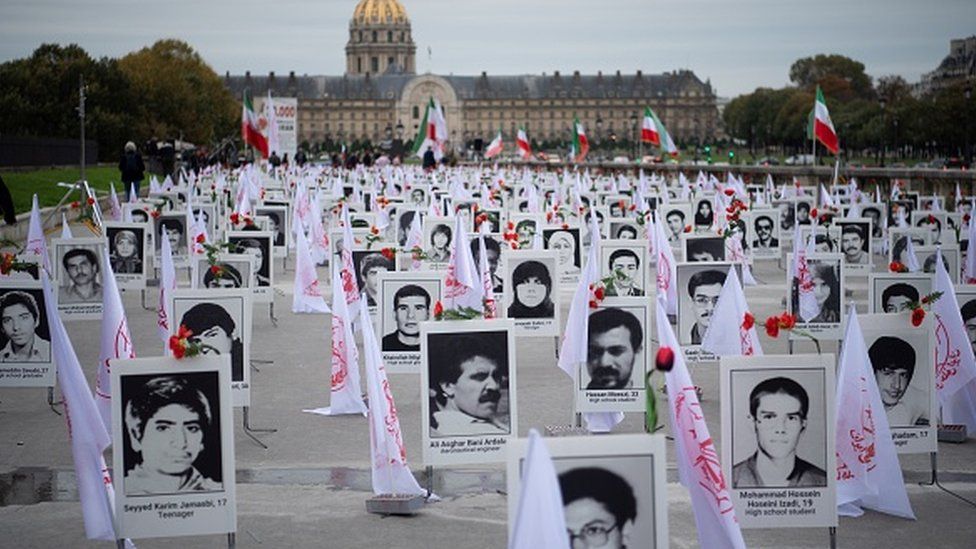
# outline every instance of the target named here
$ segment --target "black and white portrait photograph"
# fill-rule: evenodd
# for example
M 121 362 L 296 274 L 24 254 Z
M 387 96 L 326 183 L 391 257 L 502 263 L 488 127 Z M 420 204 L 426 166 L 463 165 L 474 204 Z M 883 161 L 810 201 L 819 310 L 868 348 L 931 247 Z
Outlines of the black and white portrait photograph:
M 425 216 L 423 220 L 424 237 L 421 246 L 425 255 L 423 263 L 427 268 L 446 269 L 447 265 L 450 260 L 451 248 L 454 237 L 454 217 L 446 217 Z
M 226 359 L 201 357 L 177 361 L 171 358 L 155 357 L 141 359 L 113 360 L 111 384 L 116 506 L 121 536 L 144 537 L 195 535 L 233 531 L 236 525 L 234 453 L 229 371 Z M 193 513 L 138 512 L 138 506 L 147 504 L 158 509 L 165 509 L 172 503 L 184 502 L 192 506 Z
M 210 203 L 202 203 L 195 200 L 191 211 L 194 220 L 199 219 L 204 223 L 208 235 L 217 235 L 217 217 L 215 213 L 217 205 Z
M 251 294 L 247 289 L 176 289 L 170 293 L 173 316 L 177 320 L 170 325 L 170 334 L 176 334 L 182 325 L 191 331 L 190 341 L 202 344 L 201 356 L 220 356 L 229 355 L 231 359 L 231 381 L 234 406 L 249 406 L 250 399 L 251 370 L 249 366 L 252 315 Z
M 420 211 L 414 208 L 400 207 L 397 209 L 393 224 L 396 228 L 396 237 L 397 245 L 402 248 L 406 246 L 412 225 L 416 216 L 421 215 Z
M 685 235 L 684 242 L 684 256 L 687 262 L 707 262 L 724 261 L 726 258 L 726 253 L 725 238 L 721 236 L 706 235 Z
M 145 288 L 151 248 L 150 233 L 146 224 L 138 223 L 106 222 L 102 223 L 108 246 L 110 264 L 118 285 L 120 289 L 141 289 Z
M 612 297 L 641 297 L 646 295 L 650 270 L 648 266 L 648 240 L 617 240 L 605 240 L 600 245 L 601 278 L 612 277 L 612 283 L 606 286 L 606 295 Z
M 541 229 L 544 224 L 544 217 L 539 214 L 517 213 L 511 213 L 509 217 L 509 222 L 513 228 L 517 236 L 517 242 L 520 250 L 534 249 L 536 235 L 539 234 L 539 241 L 542 241 Z
M 861 203 L 860 207 L 861 217 L 871 220 L 872 226 L 872 233 L 871 238 L 876 241 L 874 246 L 880 246 L 880 240 L 883 236 L 884 228 L 882 225 L 883 221 L 888 216 L 886 215 L 887 209 L 886 204 L 882 203 Z
M 681 345 L 700 345 L 703 338 L 712 320 L 712 316 L 731 264 L 722 262 L 708 262 L 706 263 L 680 263 L 676 266 L 678 303 L 677 314 L 678 338 Z
M 0 283 L 0 386 L 15 387 L 40 386 L 54 387 L 55 382 L 55 366 L 52 355 L 50 331 L 42 287 L 40 281 L 21 279 L 2 279 Z
M 817 306 L 815 315 L 811 318 L 803 319 L 800 314 L 799 295 L 799 279 L 792 275 L 793 256 L 790 252 L 787 256 L 787 266 L 788 311 L 797 316 L 796 323 L 801 329 L 819 339 L 840 339 L 842 335 L 842 315 L 845 310 L 845 279 L 842 272 L 843 258 L 841 254 L 833 253 L 815 253 L 807 256 L 807 266 L 810 276 L 810 284 Z M 790 332 L 790 339 L 803 340 L 807 337 Z
M 252 289 L 256 303 L 269 303 L 273 301 L 274 272 L 273 265 L 273 234 L 267 231 L 227 231 L 227 241 L 233 245 L 230 249 L 231 253 L 248 254 L 254 258 L 254 270 L 253 278 L 255 283 Z
M 503 316 L 513 320 L 515 327 L 514 332 L 516 336 L 556 336 L 559 332 L 559 316 L 556 311 L 559 298 L 559 289 L 557 281 L 557 252 L 550 250 L 541 251 L 529 250 L 506 251 L 503 261 L 503 270 L 507 287 L 500 310 Z
M 62 239 L 58 238 L 52 240 L 57 265 L 52 265 L 57 274 L 59 311 L 64 319 L 95 319 L 101 317 L 103 296 L 103 254 L 105 243 L 103 238 L 86 237 L 82 238 Z
M 433 320 L 433 311 L 436 303 L 441 300 L 442 288 L 442 277 L 439 272 L 383 272 L 378 275 L 379 301 L 380 307 L 377 317 L 378 323 L 377 330 L 381 338 L 381 349 L 387 371 L 391 373 L 419 373 L 420 369 L 421 323 Z
M 909 303 L 918 302 L 922 296 L 928 295 L 932 291 L 933 275 L 924 273 L 872 273 L 869 278 L 869 298 L 870 313 L 896 313 L 907 309 Z
M 496 299 L 500 299 L 504 291 L 504 280 L 499 272 L 499 267 L 503 249 L 509 249 L 509 246 L 503 240 L 500 235 L 492 234 L 484 234 L 485 257 L 492 284 L 492 290 L 495 295 Z M 475 267 L 477 268 L 480 276 L 481 262 L 481 248 L 480 239 L 482 235 L 476 233 L 468 234 L 469 238 L 468 246 L 471 252 Z
M 422 345 L 421 385 L 427 392 L 427 398 L 422 398 L 424 460 L 427 465 L 495 462 L 504 460 L 505 443 L 517 433 L 515 383 L 515 352 L 512 320 L 495 319 L 487 321 L 471 320 L 421 323 Z M 459 452 L 452 440 L 464 440 L 463 450 Z
M 606 298 L 598 307 L 589 311 L 587 338 L 587 361 L 580 369 L 578 377 L 580 394 L 577 401 L 580 411 L 592 412 L 601 411 L 643 411 L 646 407 L 645 378 L 648 367 L 650 353 L 646 352 L 646 347 L 649 343 L 645 328 L 651 326 L 651 308 L 646 299 L 632 297 Z
M 210 265 L 205 256 L 194 256 L 192 266 L 193 279 L 191 287 L 217 289 L 252 288 L 254 284 L 254 266 L 256 259 L 252 254 L 239 254 L 221 253 L 217 255 L 215 265 Z
M 966 331 L 968 340 L 976 354 L 976 285 L 956 285 L 954 289 L 960 307 L 960 311 Z
M 867 218 L 847 218 L 834 220 L 834 225 L 840 228 L 840 244 L 838 252 L 844 256 L 844 273 L 859 276 L 867 276 L 871 271 L 873 266 L 872 245 L 872 233 L 871 220 Z
M 790 231 L 792 231 L 795 225 L 795 201 L 792 199 L 785 199 L 773 201 L 773 205 L 778 211 L 778 223 L 782 234 L 786 234 Z
M 580 243 L 580 228 L 576 226 L 568 226 L 556 228 L 547 227 L 542 229 L 543 242 L 546 250 L 555 250 L 557 254 L 557 269 L 560 284 L 575 284 L 581 270 L 582 253 Z
M 810 225 L 811 221 L 810 217 L 813 206 L 815 203 L 813 198 L 800 197 L 795 200 L 795 213 L 794 215 L 795 223 L 801 225 Z
M 414 185 L 406 194 L 406 203 L 413 205 L 421 209 L 428 207 L 428 190 L 426 187 Z
M 715 222 L 714 218 L 715 214 L 711 196 L 704 196 L 694 202 L 694 209 L 693 224 L 696 232 L 709 232 L 713 226 Z
M 936 433 L 938 402 L 936 397 L 934 376 L 935 338 L 932 315 L 924 319 L 921 325 L 915 328 L 910 321 L 908 311 L 896 315 L 884 314 L 872 314 L 859 316 L 871 366 L 890 427 L 894 444 L 898 453 L 923 453 L 936 451 Z
M 266 205 L 255 208 L 255 215 L 268 217 L 267 231 L 274 233 L 274 237 L 273 244 L 275 253 L 275 257 L 282 257 L 284 254 L 279 253 L 279 249 L 286 253 L 291 229 L 289 222 L 289 210 L 287 206 L 272 206 Z
M 170 244 L 174 262 L 181 261 L 185 261 L 188 251 L 187 215 L 185 211 L 172 211 L 161 214 L 154 220 L 155 247 L 155 254 L 158 256 L 161 252 L 161 243 L 163 238 L 167 238 Z
M 547 437 L 544 442 L 551 456 L 562 496 L 565 523 L 572 548 L 603 548 L 612 549 L 668 547 L 666 463 L 663 435 L 622 434 L 600 439 L 599 444 L 594 444 L 592 437 Z M 516 439 L 510 445 L 507 471 L 509 527 L 514 525 L 527 449 L 527 439 Z
M 888 248 L 888 263 L 897 262 L 907 266 L 909 259 L 908 250 L 908 243 L 911 238 L 913 248 L 930 244 L 930 240 L 931 232 L 921 228 L 909 228 L 889 227 L 888 232 L 889 245 Z
M 617 219 L 609 221 L 609 235 L 611 239 L 626 240 L 634 240 L 646 237 L 646 230 L 636 221 L 632 219 Z
M 941 245 L 941 251 L 942 261 L 951 281 L 955 284 L 960 283 L 961 271 L 961 264 L 960 251 L 958 245 L 954 242 Z M 916 255 L 923 273 L 932 274 L 936 272 L 937 251 L 940 246 L 932 245 L 920 246 L 915 248 Z
M 382 244 L 374 243 L 370 250 L 357 250 L 352 253 L 358 287 L 361 292 L 365 292 L 368 306 L 374 308 L 378 306 L 379 283 L 380 274 L 397 270 L 394 261 L 384 256 L 380 251 L 385 247 L 393 247 L 391 243 Z
M 744 220 L 750 228 L 750 239 L 748 251 L 753 259 L 778 259 L 781 254 L 781 234 L 780 225 L 777 221 L 779 213 L 777 209 L 755 209 L 748 212 Z
M 723 464 L 740 522 L 747 527 L 825 526 L 836 522 L 835 481 L 836 476 L 834 426 L 834 364 L 832 355 L 812 355 L 723 356 L 720 361 L 722 439 Z M 764 515 L 761 507 L 750 506 L 748 501 L 775 498 L 784 502 L 796 500 L 785 488 L 806 489 L 801 507 L 809 510 L 805 513 L 781 513 Z M 776 490 L 759 498 L 763 490 Z
M 929 232 L 928 242 L 933 244 L 945 240 L 949 241 L 955 239 L 955 234 L 949 235 L 952 231 L 948 220 L 949 213 L 944 211 L 934 211 L 916 210 L 911 213 L 910 221 L 913 227 L 925 229 Z

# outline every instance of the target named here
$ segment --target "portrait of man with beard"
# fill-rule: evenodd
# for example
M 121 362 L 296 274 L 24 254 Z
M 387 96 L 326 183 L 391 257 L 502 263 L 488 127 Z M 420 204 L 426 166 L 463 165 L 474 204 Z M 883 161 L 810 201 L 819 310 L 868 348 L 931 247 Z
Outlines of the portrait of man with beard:
M 488 435 L 508 435 L 511 431 L 507 402 L 509 389 L 507 335 L 503 332 L 482 332 L 477 334 L 457 333 L 431 334 L 427 342 L 431 399 L 430 414 L 430 436 L 437 437 Z
M 586 373 L 589 380 L 584 380 L 586 390 L 615 390 L 633 388 L 635 384 L 633 375 L 635 364 L 642 364 L 638 359 L 643 354 L 643 332 L 640 320 L 632 313 L 623 309 L 612 307 L 598 310 L 589 316 L 587 341 L 588 347 Z M 643 386 L 643 374 L 640 370 L 637 375 L 638 385 Z

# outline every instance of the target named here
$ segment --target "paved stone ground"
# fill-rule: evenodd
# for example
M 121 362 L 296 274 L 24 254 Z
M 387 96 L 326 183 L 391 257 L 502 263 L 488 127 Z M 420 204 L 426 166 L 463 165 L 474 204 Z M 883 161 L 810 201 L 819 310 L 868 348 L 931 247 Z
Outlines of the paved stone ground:
M 506 500 L 503 465 L 435 470 L 434 488 L 444 499 L 411 518 L 383 518 L 365 513 L 364 501 L 371 495 L 368 468 L 369 444 L 366 418 L 315 416 L 300 410 L 328 405 L 329 361 L 328 316 L 293 315 L 290 310 L 293 270 L 284 271 L 278 260 L 276 278 L 283 293 L 276 300 L 277 327 L 272 326 L 266 305 L 256 305 L 252 358 L 275 360 L 253 374 L 251 425 L 276 427 L 279 432 L 261 437 L 271 446 L 265 451 L 242 434 L 240 411 L 235 412 L 240 547 L 504 547 L 506 538 Z M 107 544 L 85 541 L 64 420 L 49 410 L 44 389 L 0 389 L 0 505 L 0 547 L 103 547 Z M 870 513 L 858 519 L 841 519 L 839 534 L 840 547 L 921 546 L 934 541 L 945 547 L 972 547 L 976 509 L 937 489 L 917 485 L 928 478 L 929 456 L 900 456 L 918 523 Z M 572 421 L 570 380 L 555 367 L 553 338 L 527 338 L 518 342 L 518 375 L 519 433 Z M 390 375 L 409 457 L 418 476 L 424 477 L 420 454 L 420 396 L 418 375 Z M 940 444 L 939 470 L 948 487 L 972 499 L 976 498 L 976 444 L 971 440 L 963 445 Z M 669 526 L 672 547 L 698 546 L 687 492 L 676 481 L 672 447 L 669 442 Z M 780 311 L 786 276 L 775 263 L 761 263 L 754 272 L 764 284 L 745 291 L 758 319 Z M 140 292 L 126 292 L 124 300 L 138 355 L 159 355 L 163 347 L 155 332 L 155 314 L 142 308 Z M 826 530 L 746 530 L 746 542 L 752 547 L 826 547 Z M 715 363 L 691 365 L 692 378 L 706 391 L 703 404 L 712 434 L 721 446 L 718 401 L 718 369 Z M 95 322 L 70 322 L 67 328 L 91 383 L 97 362 L 99 325 Z M 220 536 L 139 541 L 139 547 L 217 547 L 224 543 Z M 617 432 L 641 432 L 642 415 L 630 413 Z M 867 297 L 865 280 L 847 284 L 862 309 Z M 766 354 L 786 353 L 784 340 L 771 340 L 761 335 Z M 157 291 L 149 289 L 145 301 L 154 305 Z M 799 344 L 798 351 L 813 351 L 812 344 Z M 836 345 L 826 344 L 823 352 L 836 352 Z M 562 315 L 566 314 L 568 291 L 563 300 Z

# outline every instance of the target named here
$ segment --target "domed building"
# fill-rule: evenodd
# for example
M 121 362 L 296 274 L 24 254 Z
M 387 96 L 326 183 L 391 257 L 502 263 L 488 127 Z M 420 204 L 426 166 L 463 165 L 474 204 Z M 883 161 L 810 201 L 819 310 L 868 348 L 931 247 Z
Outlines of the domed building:
M 277 75 L 273 72 L 266 75 L 225 75 L 225 84 L 239 99 L 247 87 L 256 99 L 266 96 L 298 98 L 298 142 L 312 146 L 342 142 L 388 142 L 401 127 L 405 141 L 416 135 L 430 97 L 436 98 L 443 107 L 453 146 L 480 151 L 500 128 L 511 143 L 519 126 L 525 126 L 531 139 L 541 142 L 570 141 L 572 119 L 579 116 L 592 140 L 634 141 L 645 106 L 651 106 L 677 141 L 690 143 L 710 141 L 718 132 L 718 111 L 712 86 L 687 70 L 655 74 L 611 72 L 583 75 L 578 70 L 565 75 L 557 71 L 550 74 L 505 76 L 482 74 L 470 76 L 416 74 L 415 47 L 408 14 L 399 0 L 360 0 L 353 11 L 346 48 L 346 73 L 340 76 Z

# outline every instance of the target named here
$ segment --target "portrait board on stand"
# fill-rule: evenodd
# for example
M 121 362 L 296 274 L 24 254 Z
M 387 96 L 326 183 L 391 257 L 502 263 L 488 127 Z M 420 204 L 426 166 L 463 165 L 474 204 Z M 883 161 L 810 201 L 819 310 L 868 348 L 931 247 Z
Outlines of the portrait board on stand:
M 170 310 L 175 321 L 170 323 L 170 335 L 176 334 L 181 326 L 188 328 L 194 334 L 188 339 L 203 345 L 202 356 L 231 356 L 231 394 L 234 407 L 250 406 L 250 348 L 252 328 L 252 296 L 248 289 L 177 289 L 170 292 Z M 170 351 L 168 347 L 165 352 L 169 355 Z
M 256 256 L 249 254 L 218 253 L 214 265 L 210 265 L 207 257 L 203 255 L 194 255 L 191 260 L 191 288 L 197 289 L 242 288 L 252 289 L 255 285 L 255 272 Z
M 723 468 L 739 521 L 743 528 L 798 527 L 831 527 L 837 525 L 836 489 L 834 355 L 809 355 L 723 356 L 720 361 L 720 376 Z
M 150 265 L 149 260 L 152 248 L 151 231 L 149 224 L 145 223 L 129 223 L 105 221 L 103 225 L 103 230 L 106 237 L 108 247 L 110 264 L 119 288 L 123 289 L 140 290 L 145 288 Z
M 726 247 L 725 238 L 721 236 L 716 236 L 714 233 L 710 235 L 700 234 L 686 234 L 682 236 L 683 243 L 684 257 L 687 262 L 713 262 L 724 261 L 726 258 Z
M 838 252 L 842 254 L 844 260 L 843 267 L 845 275 L 861 276 L 866 277 L 873 269 L 873 253 L 872 240 L 873 228 L 869 218 L 846 218 L 834 220 L 834 225 L 840 228 L 840 240 Z
M 455 235 L 454 230 L 455 225 L 453 217 L 423 216 L 423 232 L 424 236 L 421 245 L 424 255 L 422 262 L 423 268 L 434 270 L 446 270 L 450 259 L 450 254 Z
M 843 316 L 845 300 L 845 279 L 843 275 L 843 255 L 834 253 L 815 253 L 807 255 L 807 267 L 810 278 L 808 282 L 817 304 L 817 314 L 812 318 L 803 319 L 800 308 L 799 279 L 793 276 L 793 253 L 787 255 L 787 281 L 789 312 L 797 316 L 796 323 L 797 327 L 820 340 L 840 340 L 843 336 Z M 797 334 L 791 331 L 789 335 L 791 340 L 807 340 L 807 336 Z
M 50 328 L 41 281 L 22 278 L 1 278 L 0 283 L 0 387 L 54 387 L 56 379 L 56 367 L 52 354 Z
M 162 238 L 168 238 L 170 245 L 174 266 L 179 268 L 188 266 L 189 237 L 187 224 L 188 216 L 185 210 L 179 211 L 168 211 L 154 217 L 154 235 L 155 257 L 161 262 L 161 254 Z
M 227 231 L 227 242 L 234 245 L 229 249 L 234 253 L 253 255 L 254 260 L 254 284 L 251 289 L 254 303 L 273 303 L 274 299 L 273 233 L 266 231 Z
M 677 316 L 678 338 L 688 360 L 714 360 L 714 356 L 700 349 L 701 342 L 713 318 L 713 313 L 726 278 L 732 263 L 724 262 L 698 262 L 696 263 L 680 263 L 676 265 L 677 284 L 676 291 L 678 299 Z M 736 264 L 737 274 L 741 277 L 741 265 Z
M 600 268 L 601 278 L 613 277 L 612 285 L 607 285 L 606 296 L 633 297 L 642 297 L 648 294 L 650 275 L 648 245 L 648 240 L 619 240 L 614 239 L 601 242 L 600 249 Z
M 652 304 L 644 297 L 609 297 L 600 302 L 599 307 L 589 311 L 587 342 L 587 362 L 581 366 L 577 377 L 579 381 L 577 398 L 578 412 L 642 411 L 646 410 L 646 374 L 652 366 L 647 329 L 652 326 Z
M 119 538 L 143 538 L 219 534 L 236 531 L 236 483 L 230 383 L 230 361 L 225 356 L 176 359 L 167 357 L 115 360 L 111 362 L 113 461 L 115 476 L 115 512 Z
M 751 242 L 748 251 L 753 259 L 780 259 L 782 247 L 781 242 L 782 236 L 781 227 L 778 221 L 779 211 L 775 209 L 755 209 L 747 212 L 744 220 L 750 229 L 751 233 Z
M 506 291 L 503 297 L 502 305 L 499 309 L 500 316 L 514 320 L 514 336 L 559 336 L 559 317 L 558 313 L 559 293 L 557 266 L 558 259 L 556 250 L 509 250 L 503 255 L 502 268 Z
M 872 368 L 889 424 L 894 444 L 898 453 L 924 453 L 937 451 L 937 439 L 938 403 L 936 395 L 934 358 L 936 353 L 935 334 L 932 315 L 928 315 L 918 327 L 912 325 L 909 311 L 896 314 L 880 314 L 858 315 Z
M 290 243 L 291 226 L 290 225 L 290 212 L 288 206 L 282 205 L 264 205 L 256 207 L 255 211 L 255 216 L 263 216 L 268 218 L 267 226 L 267 230 L 274 234 L 273 245 L 273 256 L 276 258 L 286 257 Z
M 378 277 L 379 299 L 379 309 L 377 321 L 377 331 L 379 335 L 382 354 L 388 373 L 420 373 L 421 361 L 421 323 L 432 320 L 435 304 L 441 300 L 443 280 L 441 273 L 426 271 L 421 272 L 383 272 Z
M 377 314 L 379 305 L 379 278 L 381 274 L 396 271 L 395 257 L 390 259 L 381 252 L 385 248 L 395 248 L 394 244 L 390 242 L 386 243 L 374 242 L 368 249 L 354 250 L 352 256 L 358 288 L 360 292 L 366 294 L 368 309 L 371 317 L 375 318 Z
M 573 533 L 575 547 L 638 548 L 668 548 L 667 491 L 665 442 L 663 435 L 621 434 L 596 440 L 592 437 L 553 437 L 544 439 L 559 482 L 567 530 Z M 509 447 L 507 464 L 508 512 L 509 537 L 517 515 L 521 481 L 526 464 L 528 439 L 515 439 Z
M 869 312 L 874 313 L 898 313 L 911 302 L 918 302 L 921 297 L 931 293 L 933 282 L 933 275 L 925 273 L 872 273 L 869 278 L 868 292 Z
M 422 351 L 421 372 L 422 436 L 424 462 L 428 465 L 449 465 L 473 463 L 488 463 L 504 461 L 507 443 L 517 435 L 516 358 L 512 320 L 495 319 L 486 321 L 472 320 L 427 322 L 421 324 Z
M 59 313 L 64 320 L 83 320 L 100 319 L 102 315 L 104 264 L 103 263 L 105 239 L 96 237 L 65 239 L 58 238 L 51 240 L 56 263 L 52 266 L 56 274 Z
M 581 238 L 580 227 L 573 225 L 565 225 L 561 227 L 543 227 L 542 232 L 544 246 L 546 250 L 555 250 L 557 254 L 557 271 L 560 285 L 570 286 L 577 283 L 580 274 L 582 262 Z

